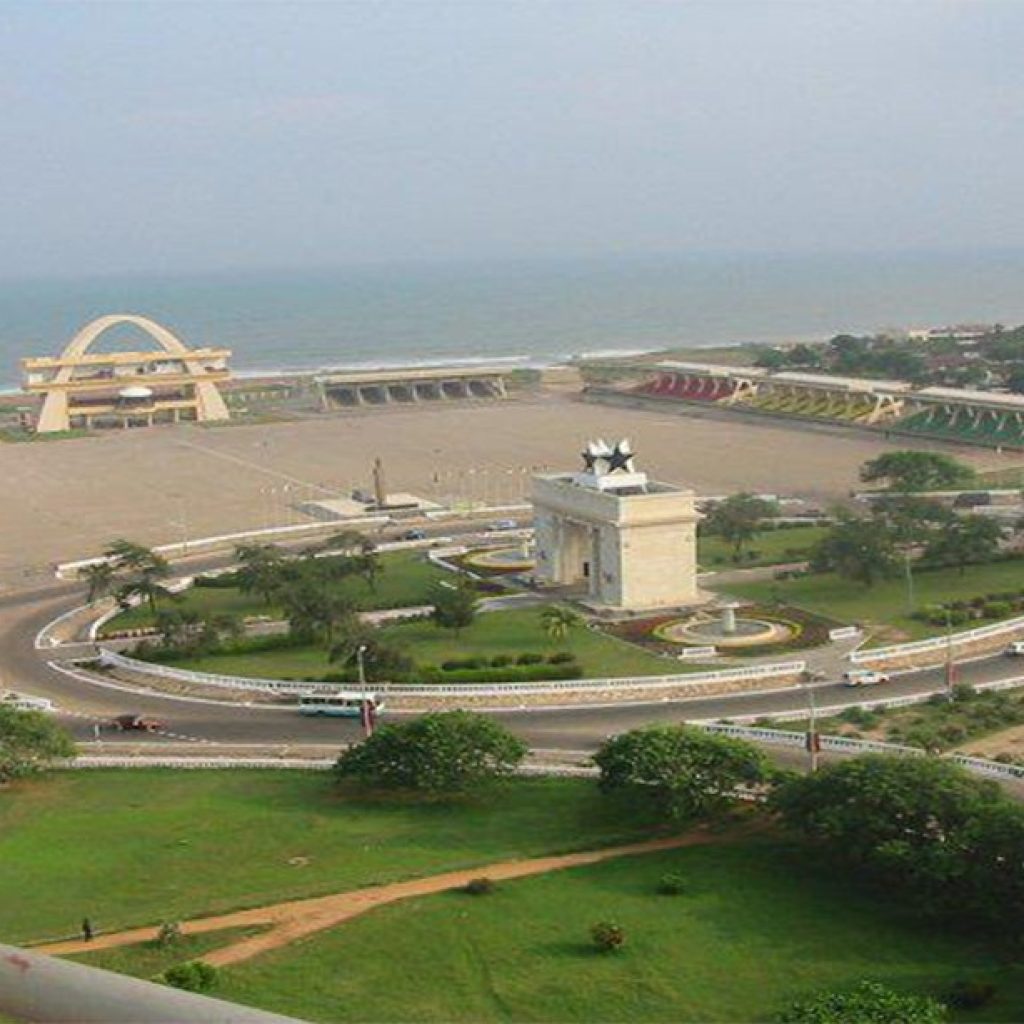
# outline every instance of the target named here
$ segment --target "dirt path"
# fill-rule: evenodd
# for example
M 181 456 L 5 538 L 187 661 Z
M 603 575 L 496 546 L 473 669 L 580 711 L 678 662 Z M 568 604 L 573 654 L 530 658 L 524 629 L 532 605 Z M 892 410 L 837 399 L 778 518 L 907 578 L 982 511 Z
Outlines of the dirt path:
M 742 833 L 716 834 L 702 826 L 684 835 L 585 852 L 484 865 L 474 868 L 313 898 L 292 901 L 183 922 L 183 934 L 195 934 L 237 927 L 268 925 L 270 930 L 246 938 L 205 955 L 202 959 L 216 966 L 234 964 L 286 945 L 301 937 L 329 928 L 379 906 L 408 898 L 432 894 L 461 887 L 474 878 L 485 877 L 498 881 L 530 876 L 566 868 L 597 863 L 608 859 L 731 840 Z M 151 926 L 97 936 L 92 941 L 72 940 L 34 947 L 37 952 L 58 955 L 75 954 L 139 943 L 155 939 L 158 929 Z

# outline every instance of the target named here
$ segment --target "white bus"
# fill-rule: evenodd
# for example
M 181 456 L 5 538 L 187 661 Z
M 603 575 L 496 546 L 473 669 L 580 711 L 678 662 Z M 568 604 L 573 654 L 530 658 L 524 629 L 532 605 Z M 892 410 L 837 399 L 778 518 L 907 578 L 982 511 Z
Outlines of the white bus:
M 368 705 L 374 716 L 378 714 L 384 709 L 384 705 L 376 694 L 350 691 L 341 691 L 331 694 L 301 696 L 299 700 L 299 713 L 308 716 L 324 716 L 362 718 L 364 705 Z

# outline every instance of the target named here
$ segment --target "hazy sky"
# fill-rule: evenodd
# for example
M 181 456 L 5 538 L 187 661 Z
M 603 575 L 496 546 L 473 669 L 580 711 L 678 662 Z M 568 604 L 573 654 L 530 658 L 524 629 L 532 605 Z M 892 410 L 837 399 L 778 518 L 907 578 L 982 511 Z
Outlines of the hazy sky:
M 310 3 L 3 3 L 0 15 L 0 275 L 320 265 L 397 259 L 490 258 L 718 250 L 812 251 L 1023 246 L 1024 232 L 1024 2 L 728 2 L 630 2 Z

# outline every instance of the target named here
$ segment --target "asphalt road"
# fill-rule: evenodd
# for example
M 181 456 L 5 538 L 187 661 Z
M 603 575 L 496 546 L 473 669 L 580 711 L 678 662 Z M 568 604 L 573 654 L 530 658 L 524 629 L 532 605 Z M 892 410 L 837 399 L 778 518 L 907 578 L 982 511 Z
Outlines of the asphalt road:
M 79 740 L 94 739 L 94 724 L 128 712 L 155 717 L 165 723 L 166 731 L 149 736 L 133 734 L 130 739 L 148 743 L 184 742 L 279 746 L 344 743 L 359 736 L 359 724 L 350 720 L 303 717 L 293 710 L 204 703 L 154 695 L 135 695 L 69 678 L 45 664 L 62 652 L 37 651 L 33 645 L 38 631 L 56 616 L 82 602 L 82 586 L 69 583 L 55 583 L 46 587 L 0 596 L 0 689 L 13 689 L 52 699 L 60 710 L 60 718 Z M 608 735 L 644 724 L 700 719 L 717 719 L 807 709 L 806 690 L 799 688 L 789 691 L 641 705 L 502 712 L 500 718 L 535 749 L 592 750 Z M 937 691 L 945 684 L 943 670 L 929 670 L 898 677 L 883 686 L 856 691 L 836 683 L 815 684 L 814 695 L 819 712 L 831 706 Z M 956 666 L 958 682 L 979 683 L 1018 674 L 1023 668 L 1001 656 Z M 224 565 L 228 559 L 225 554 L 176 562 L 177 571 L 198 572 Z M 452 535 L 450 524 L 443 531 Z

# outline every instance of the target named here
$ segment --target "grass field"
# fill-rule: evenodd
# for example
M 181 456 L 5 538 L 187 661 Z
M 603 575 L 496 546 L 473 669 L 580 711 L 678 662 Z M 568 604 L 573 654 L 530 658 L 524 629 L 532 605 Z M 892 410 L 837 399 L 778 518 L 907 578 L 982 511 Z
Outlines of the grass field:
M 791 527 L 761 532 L 744 548 L 741 562 L 732 562 L 732 545 L 715 536 L 702 536 L 698 538 L 698 561 L 702 569 L 717 569 L 724 570 L 735 567 L 751 567 L 807 560 L 811 550 L 827 533 L 827 527 Z
M 552 641 L 542 627 L 539 607 L 480 613 L 472 625 L 455 634 L 426 619 L 381 627 L 382 639 L 401 648 L 420 665 L 438 665 L 448 659 L 478 656 L 516 655 L 528 652 L 547 654 L 565 650 L 574 653 L 586 677 L 668 674 L 683 670 L 678 665 L 623 642 L 583 627 L 574 627 L 564 641 Z M 240 655 L 214 655 L 194 658 L 176 664 L 190 669 L 254 677 L 283 678 L 317 676 L 336 669 L 328 660 L 324 647 L 304 647 Z
M 217 995 L 308 1019 L 324 1021 L 763 1021 L 802 994 L 873 978 L 902 991 L 941 995 L 957 978 L 982 977 L 996 982 L 998 998 L 973 1019 L 1012 1021 L 1024 1020 L 1024 968 L 1003 960 L 983 943 L 926 924 L 892 900 L 870 894 L 824 868 L 815 871 L 805 852 L 763 839 L 736 846 L 697 848 L 617 860 L 502 885 L 492 896 L 474 897 L 456 891 L 385 907 L 335 929 L 223 971 Z M 619 954 L 598 955 L 588 943 L 591 924 L 608 919 L 624 926 L 628 942 Z M 684 875 L 690 891 L 668 898 L 654 893 L 660 876 L 670 871 Z
M 937 627 L 909 618 L 906 581 L 902 577 L 879 582 L 870 587 L 841 579 L 831 573 L 810 575 L 790 580 L 730 583 L 727 588 L 728 594 L 762 603 L 778 600 L 845 623 L 861 623 L 878 628 L 881 636 L 887 634 L 892 638 L 923 638 L 941 632 Z M 1016 590 L 1024 584 L 1024 562 L 1008 561 L 968 567 L 962 575 L 956 568 L 915 572 L 913 578 L 916 609 L 926 605 L 980 596 L 995 592 Z M 982 623 L 972 623 L 959 628 L 965 629 Z
M 355 800 L 339 793 L 326 773 L 284 772 L 134 770 L 55 773 L 46 778 L 18 783 L 0 794 L 0 938 L 11 943 L 74 936 L 86 915 L 100 931 L 216 913 L 306 895 L 316 895 L 508 858 L 607 845 L 644 834 L 638 824 L 623 820 L 587 780 L 515 780 L 474 802 L 434 804 Z M 305 865 L 288 864 L 295 857 L 309 858 Z
M 332 589 L 347 596 L 359 607 L 365 610 L 419 605 L 428 603 L 430 587 L 435 581 L 449 575 L 432 564 L 422 552 L 401 551 L 381 554 L 382 571 L 373 590 L 362 578 L 353 577 L 338 582 Z M 193 587 L 184 593 L 182 600 L 159 602 L 158 606 L 202 613 L 220 614 L 281 616 L 280 608 L 266 605 L 256 594 L 245 594 L 235 588 Z M 153 622 L 148 607 L 141 606 L 123 612 L 108 623 L 104 632 L 149 625 Z

